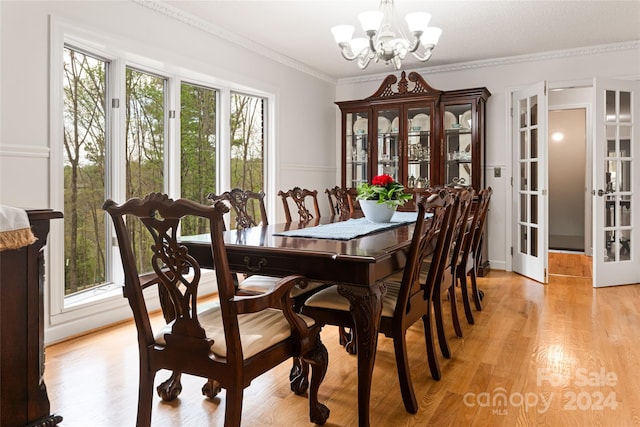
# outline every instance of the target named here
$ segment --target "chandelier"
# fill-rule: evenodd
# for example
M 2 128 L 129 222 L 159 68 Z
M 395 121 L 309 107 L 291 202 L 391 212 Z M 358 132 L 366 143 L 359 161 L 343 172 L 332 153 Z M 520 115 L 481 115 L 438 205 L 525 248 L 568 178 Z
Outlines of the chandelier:
M 334 26 L 331 30 L 344 58 L 349 61 L 356 60 L 360 69 L 365 69 L 373 59 L 375 63 L 382 60 L 387 66 L 390 62 L 397 70 L 401 68 L 401 62 L 409 52 L 420 61 L 425 62 L 429 60 L 442 32 L 440 28 L 428 27 L 431 14 L 423 12 L 415 12 L 407 14 L 405 18 L 413 38 L 409 41 L 400 27 L 396 23 L 394 0 L 381 0 L 379 10 L 364 12 L 358 15 L 359 20 L 367 38 L 352 38 L 354 31 L 354 27 L 350 25 L 342 25 Z

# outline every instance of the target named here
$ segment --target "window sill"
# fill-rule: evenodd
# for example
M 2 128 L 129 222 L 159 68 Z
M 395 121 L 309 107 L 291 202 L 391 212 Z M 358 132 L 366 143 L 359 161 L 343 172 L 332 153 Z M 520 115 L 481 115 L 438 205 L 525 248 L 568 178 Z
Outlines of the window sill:
M 114 283 L 104 284 L 86 291 L 80 292 L 64 298 L 64 309 L 72 309 L 80 306 L 84 306 L 90 304 L 103 302 L 106 299 L 117 296 L 122 297 L 122 286 Z

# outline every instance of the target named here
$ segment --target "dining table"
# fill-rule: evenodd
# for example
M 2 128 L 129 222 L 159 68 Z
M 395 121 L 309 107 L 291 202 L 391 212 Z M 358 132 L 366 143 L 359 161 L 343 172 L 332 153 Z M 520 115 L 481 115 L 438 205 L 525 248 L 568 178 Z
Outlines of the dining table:
M 358 424 L 362 427 L 370 426 L 370 394 L 382 306 L 382 299 L 387 289 L 381 279 L 404 268 L 413 232 L 417 212 L 397 212 L 389 223 L 381 224 L 370 223 L 366 218 L 353 218 L 345 221 L 335 217 L 324 217 L 301 223 L 297 222 L 260 225 L 248 229 L 224 231 L 224 238 L 229 265 L 233 272 L 283 277 L 292 274 L 300 274 L 312 281 L 319 281 L 337 285 L 339 293 L 350 302 L 350 312 L 353 318 L 357 350 L 358 394 Z M 180 241 L 203 268 L 214 268 L 208 233 L 190 236 L 181 236 Z

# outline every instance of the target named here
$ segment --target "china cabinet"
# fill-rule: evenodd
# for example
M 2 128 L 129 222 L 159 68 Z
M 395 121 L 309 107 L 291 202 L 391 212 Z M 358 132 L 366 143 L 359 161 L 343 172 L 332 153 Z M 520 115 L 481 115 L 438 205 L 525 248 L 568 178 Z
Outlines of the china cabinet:
M 435 89 L 428 85 L 418 73 L 412 72 L 407 75 L 403 70 L 399 80 L 393 74 L 386 77 L 379 89 L 370 97 L 360 100 L 336 102 L 342 113 L 342 187 L 356 187 L 360 183 L 382 173 L 389 174 L 411 191 L 430 186 L 449 185 L 470 186 L 477 190 L 484 186 L 484 171 L 485 105 L 490 93 L 486 88 L 445 91 Z

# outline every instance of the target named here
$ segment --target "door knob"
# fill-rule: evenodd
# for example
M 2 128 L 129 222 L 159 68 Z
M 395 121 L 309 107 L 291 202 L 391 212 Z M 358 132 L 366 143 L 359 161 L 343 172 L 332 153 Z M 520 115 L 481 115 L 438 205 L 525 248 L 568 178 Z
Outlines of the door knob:
M 601 189 L 599 189 L 597 193 L 597 195 L 601 197 L 606 194 L 609 194 L 614 193 L 614 190 L 610 190 L 604 191 Z M 595 192 L 594 193 L 595 195 Z

